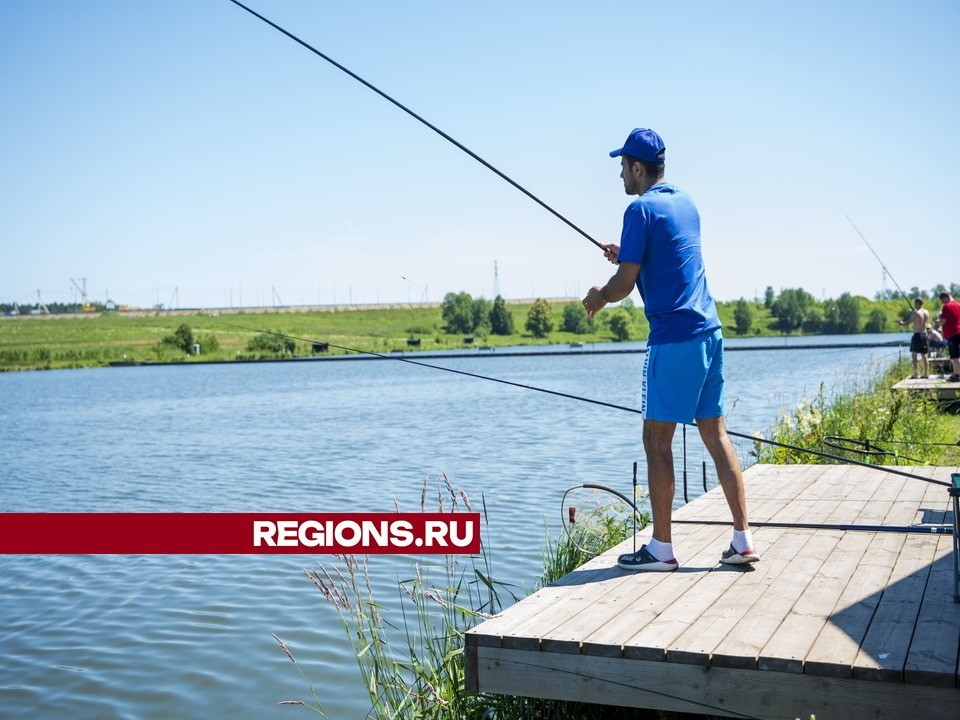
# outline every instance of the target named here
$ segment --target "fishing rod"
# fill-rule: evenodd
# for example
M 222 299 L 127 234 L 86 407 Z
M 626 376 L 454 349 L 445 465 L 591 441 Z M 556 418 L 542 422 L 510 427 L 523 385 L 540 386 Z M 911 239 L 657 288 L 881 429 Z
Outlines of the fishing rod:
M 850 217 L 844 210 L 837 199 L 830 196 L 840 211 L 848 221 L 863 241 L 879 263 L 886 274 L 890 277 L 900 294 L 908 305 L 912 313 L 914 310 L 913 304 L 903 291 L 879 256 L 864 235 Z
M 606 253 L 607 249 L 598 241 L 556 210 L 473 151 L 436 126 L 371 83 L 303 40 L 237 0 L 229 1 L 246 11 L 315 54 L 394 105 L 458 148 L 538 204 Z
M 643 410 L 540 387 L 418 361 L 407 358 L 358 349 L 327 342 L 327 346 L 350 352 L 368 355 L 382 359 L 395 361 L 469 377 L 574 400 L 635 414 L 643 416 Z M 766 444 L 849 464 L 874 469 L 880 469 L 876 465 L 815 450 L 791 445 L 763 437 L 735 432 L 728 429 L 727 434 L 733 437 Z M 311 343 L 315 340 L 273 331 L 263 330 L 228 322 L 215 320 L 216 323 L 228 327 Z M 882 467 L 884 472 L 951 488 L 951 483 L 934 479 L 888 467 Z M 684 423 L 695 426 L 695 423 Z
M 851 452 L 868 457 L 881 457 L 890 456 L 894 458 L 894 462 L 898 465 L 901 458 L 922 465 L 929 465 L 925 461 L 882 448 L 873 441 L 829 435 L 822 438 L 821 443 L 826 447 L 843 452 Z
M 750 527 L 764 527 L 775 528 L 873 532 L 908 533 L 939 534 L 952 534 L 954 525 L 915 525 L 911 526 L 860 524 L 834 524 L 791 522 L 755 522 L 751 520 Z M 673 519 L 672 523 L 681 524 L 722 526 L 727 525 L 732 526 L 732 522 L 717 520 Z
M 800 529 L 877 532 L 937 534 L 952 534 L 953 524 L 919 525 L 893 525 L 846 523 L 817 523 L 774 521 L 751 521 L 749 526 L 788 529 Z M 624 494 L 606 485 L 591 483 L 585 483 L 568 488 L 561 500 L 561 518 L 565 530 L 578 549 L 588 552 L 577 543 L 570 528 L 580 521 L 583 511 L 574 506 L 566 507 L 566 497 L 578 489 L 595 490 L 610 494 L 631 508 L 634 521 L 642 514 L 637 505 Z M 723 520 L 673 519 L 672 523 L 679 524 L 717 526 L 732 526 L 733 522 Z M 609 515 L 609 506 L 601 508 Z

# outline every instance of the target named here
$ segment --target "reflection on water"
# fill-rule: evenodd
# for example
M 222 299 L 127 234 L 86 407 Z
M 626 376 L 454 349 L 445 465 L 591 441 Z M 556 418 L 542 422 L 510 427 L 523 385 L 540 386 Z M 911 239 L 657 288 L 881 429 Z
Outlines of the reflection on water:
M 538 574 L 545 524 L 556 532 L 561 492 L 573 484 L 598 481 L 629 491 L 632 461 L 642 461 L 638 415 L 396 362 L 372 361 L 112 369 L 0 374 L 2 511 L 390 511 L 396 498 L 403 509 L 418 509 L 423 478 L 443 471 L 476 502 L 482 495 L 489 510 L 495 579 L 530 588 Z M 301 571 L 311 556 L 0 556 L 0 713 L 6 718 L 266 718 L 297 712 L 275 705 L 278 700 L 309 697 L 302 681 L 270 636 L 275 632 L 288 644 L 333 718 L 362 718 L 369 707 L 341 626 Z M 727 357 L 729 427 L 747 433 L 768 427 L 781 406 L 858 373 L 869 372 L 898 355 L 897 348 L 730 352 Z M 642 354 L 434 360 L 449 367 L 623 405 L 637 406 Z M 409 565 L 405 558 L 379 556 L 370 560 L 376 590 L 389 603 Z M 692 464 L 706 456 L 690 436 Z

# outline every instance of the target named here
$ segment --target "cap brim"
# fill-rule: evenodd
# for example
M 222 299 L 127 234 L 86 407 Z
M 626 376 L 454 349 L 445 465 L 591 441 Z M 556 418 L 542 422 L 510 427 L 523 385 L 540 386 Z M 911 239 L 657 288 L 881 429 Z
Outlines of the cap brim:
M 623 153 L 623 148 L 621 148 L 610 152 L 609 154 L 611 158 L 618 157 L 622 155 Z

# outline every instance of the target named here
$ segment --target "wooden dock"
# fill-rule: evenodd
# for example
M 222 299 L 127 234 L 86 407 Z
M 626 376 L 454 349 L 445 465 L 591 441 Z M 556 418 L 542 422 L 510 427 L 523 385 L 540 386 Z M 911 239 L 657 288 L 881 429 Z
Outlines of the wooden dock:
M 674 573 L 632 573 L 615 568 L 615 555 L 632 550 L 632 538 L 469 631 L 466 636 L 467 686 L 476 691 L 705 714 L 791 720 L 810 717 L 867 720 L 921 717 L 931 720 L 960 718 L 958 663 L 960 656 L 960 604 L 954 602 L 952 506 L 946 487 L 869 468 L 833 465 L 789 466 L 755 465 L 744 474 L 751 522 L 904 527 L 918 525 L 915 532 L 753 527 L 761 563 L 743 568 L 719 565 L 720 552 L 728 547 L 731 527 L 700 522 L 730 520 L 719 488 L 676 511 L 674 531 L 674 549 L 682 567 Z M 899 468 L 947 482 L 957 468 Z M 638 544 L 650 538 L 649 528 L 638 535 Z
M 947 404 L 952 404 L 960 400 L 960 382 L 948 382 L 945 377 L 934 376 L 929 378 L 907 378 L 893 385 L 894 390 L 903 391 L 915 394 L 925 394 L 936 397 L 938 401 Z

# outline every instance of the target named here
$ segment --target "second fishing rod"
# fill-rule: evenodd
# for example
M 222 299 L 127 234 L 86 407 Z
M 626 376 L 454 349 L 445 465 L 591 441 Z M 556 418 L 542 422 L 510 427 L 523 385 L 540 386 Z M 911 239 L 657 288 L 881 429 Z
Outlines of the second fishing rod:
M 359 349 L 324 340 L 328 347 L 384 360 L 390 360 L 476 379 L 565 398 L 642 416 L 645 415 L 641 409 L 594 399 L 570 393 L 545 388 L 429 363 L 409 358 Z M 807 448 L 800 447 L 755 435 L 741 433 L 726 429 L 728 436 L 790 450 L 843 463 L 860 466 L 923 481 L 928 483 L 950 487 L 951 483 L 889 467 L 883 467 Z M 313 344 L 319 340 L 256 328 L 215 319 L 218 325 Z

